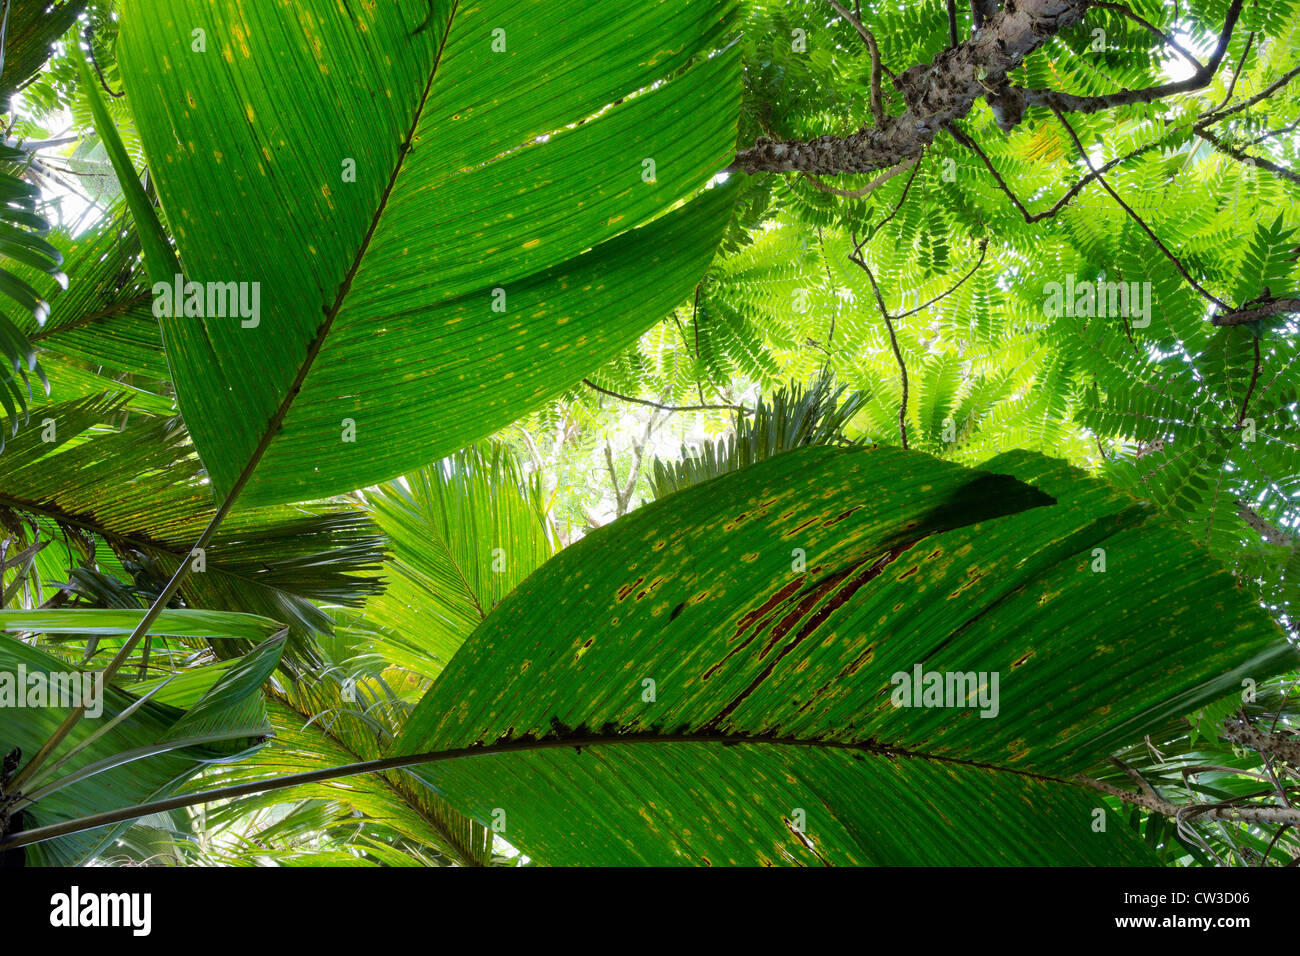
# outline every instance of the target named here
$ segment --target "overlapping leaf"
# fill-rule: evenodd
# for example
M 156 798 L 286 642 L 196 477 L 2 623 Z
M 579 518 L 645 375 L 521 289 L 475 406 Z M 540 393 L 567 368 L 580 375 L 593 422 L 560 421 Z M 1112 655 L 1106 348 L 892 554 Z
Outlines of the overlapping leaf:
M 607 7 L 573 2 L 544 8 L 498 0 L 370 5 L 318 0 L 294 4 L 215 5 L 197 0 L 139 0 L 126 9 L 119 60 L 157 187 L 190 281 L 260 283 L 260 318 L 179 316 L 162 322 L 182 412 L 219 494 L 227 493 L 260 456 L 242 500 L 259 504 L 322 497 L 394 476 L 478 440 L 579 379 L 667 312 L 705 269 L 727 221 L 728 191 L 699 191 L 733 154 L 739 91 L 739 53 L 725 46 L 733 2 L 663 2 Z M 341 438 L 350 421 L 356 441 Z
M 1148 859 L 1116 822 L 1096 832 L 1098 798 L 1069 781 L 1148 728 L 1295 662 L 1295 652 L 1224 571 L 1147 507 L 1057 462 L 1024 453 L 1001 456 L 980 473 L 891 448 L 855 451 L 817 447 L 794 451 L 667 497 L 585 538 L 527 579 L 470 639 L 409 719 L 397 752 L 445 755 L 412 769 L 477 820 L 505 819 L 507 839 L 544 863 L 1123 863 Z M 897 676 L 917 669 L 970 676 L 986 693 L 999 675 L 994 707 L 896 707 Z
M 190 710 L 136 697 L 112 687 L 101 688 L 102 714 L 79 722 L 54 761 L 24 787 L 23 796 L 6 805 L 8 832 L 27 830 L 166 795 L 209 762 L 232 759 L 260 743 L 269 731 L 259 689 L 278 662 L 284 639 L 277 636 L 237 663 L 226 667 Z M 30 757 L 67 715 L 67 709 L 42 703 L 41 707 L 0 707 L 0 741 Z M 71 865 L 82 861 L 110 842 L 121 826 L 84 832 L 38 843 L 21 850 L 28 865 Z M 68 675 L 68 664 L 10 637 L 0 637 L 0 675 L 13 683 L 20 674 L 32 681 L 32 675 Z
M 119 431 L 105 425 L 121 421 L 123 399 L 92 398 L 40 409 L 39 426 L 21 434 L 0 459 L 0 508 L 40 518 L 58 526 L 102 538 L 125 560 L 155 562 L 158 589 L 183 561 L 192 560 L 192 545 L 212 516 L 211 497 L 200 465 L 181 430 L 172 421 L 133 413 Z M 355 607 L 379 587 L 375 572 L 383 556 L 382 541 L 374 524 L 356 508 L 335 504 L 321 504 L 305 508 L 280 507 L 243 512 L 228 519 L 203 554 L 203 571 L 191 574 L 181 594 L 190 607 L 254 612 L 289 624 L 295 651 L 311 657 L 304 638 L 331 630 L 333 621 L 316 603 Z

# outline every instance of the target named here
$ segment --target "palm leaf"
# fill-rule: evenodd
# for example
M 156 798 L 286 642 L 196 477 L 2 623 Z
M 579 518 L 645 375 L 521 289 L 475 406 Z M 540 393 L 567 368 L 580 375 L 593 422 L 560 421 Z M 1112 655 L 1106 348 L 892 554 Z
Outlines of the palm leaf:
M 38 364 L 34 347 L 21 327 L 29 320 L 39 326 L 49 314 L 49 301 L 21 275 L 23 270 L 28 269 L 53 277 L 64 289 L 68 283 L 61 269 L 62 255 L 43 238 L 49 227 L 38 211 L 39 190 L 14 173 L 28 158 L 24 151 L 0 144 L 0 264 L 0 356 L 0 407 L 9 419 L 11 434 L 17 434 L 20 416 L 25 419 L 30 388 L 27 373 L 34 372 L 46 386 L 45 374 Z M 4 434 L 0 431 L 0 451 L 4 446 Z M 11 313 L 21 317 L 16 321 L 10 318 Z
M 899 449 L 846 450 L 817 447 L 795 450 L 663 499 L 589 535 L 528 579 L 477 630 L 410 717 L 395 754 L 423 754 L 416 773 L 476 820 L 505 822 L 505 838 L 543 863 L 1134 863 L 1152 859 L 1113 818 L 1097 833 L 1103 802 L 1070 781 L 1146 730 L 1233 690 L 1245 674 L 1260 678 L 1295 664 L 1295 652 L 1231 578 L 1148 508 L 1062 464 L 1027 453 L 1003 455 L 976 472 Z M 961 700 L 950 707 L 895 707 L 901 678 L 916 671 L 968 675 L 985 690 L 1001 675 L 990 720 Z M 1107 571 L 1093 571 L 1096 547 L 1108 553 Z
M 97 720 L 81 720 L 64 745 L 76 754 L 57 770 L 60 776 L 28 794 L 44 793 L 33 805 L 20 794 L 6 794 L 3 810 L 6 835 L 85 816 L 105 807 L 143 801 L 170 793 L 207 762 L 233 759 L 260 743 L 269 730 L 258 690 L 277 664 L 283 645 L 282 636 L 263 643 L 255 652 L 224 672 L 193 707 L 186 711 L 150 700 L 142 704 L 133 696 L 112 687 L 102 688 L 103 720 L 111 725 L 103 734 Z M 0 748 L 33 754 L 65 717 L 66 710 L 59 707 L 22 708 L 0 707 Z M 71 865 L 92 857 L 112 841 L 120 826 L 109 830 L 89 831 L 40 843 L 24 849 L 28 865 Z M 0 639 L 0 675 L 15 681 L 17 673 L 66 674 L 70 668 L 63 661 L 6 636 Z
M 655 458 L 650 485 L 656 498 L 799 447 L 830 444 L 848 446 L 860 443 L 845 436 L 846 426 L 869 398 L 865 393 L 855 392 L 845 397 L 846 385 L 835 389 L 833 376 L 822 372 L 806 390 L 797 383 L 778 389 L 767 399 L 760 398 L 752 414 L 738 414 L 734 417 L 732 434 L 699 447 L 683 446 L 680 460 L 671 461 Z
M 391 552 L 384 565 L 385 590 L 368 601 L 356 626 L 380 632 L 385 659 L 432 680 L 472 631 L 503 598 L 557 550 L 548 524 L 539 480 L 525 477 L 513 455 L 500 444 L 467 450 L 365 495 L 366 510 L 386 537 Z
M 318 0 L 291 6 L 221 7 L 198 0 L 143 0 L 126 7 L 119 61 L 161 201 L 191 281 L 260 283 L 260 318 L 172 317 L 161 320 L 180 406 L 219 495 L 241 487 L 244 504 L 321 498 L 396 476 L 487 435 L 575 382 L 663 316 L 705 270 L 729 217 L 730 190 L 700 191 L 734 154 L 740 63 L 735 47 L 712 56 L 726 41 L 734 2 L 663 2 L 608 8 L 573 2 L 545 10 L 500 0 L 367 6 Z
M 156 414 L 174 414 L 174 400 L 157 320 L 151 314 L 149 290 L 139 266 L 141 248 L 138 236 L 121 210 L 112 210 L 100 222 L 74 238 L 55 232 L 47 237 L 66 262 L 68 290 L 52 302 L 51 315 L 44 325 L 23 327 L 38 350 L 51 381 L 51 392 L 60 402 L 105 391 L 131 391 L 133 406 Z M 30 278 L 40 289 L 53 284 L 34 273 Z
M 477 866 L 489 863 L 493 841 L 491 831 L 457 813 L 434 789 L 407 774 L 392 772 L 305 785 L 291 790 L 247 797 L 207 810 L 206 825 L 214 835 L 228 828 L 245 828 L 260 810 L 279 808 L 291 801 L 309 801 L 324 811 L 319 817 L 302 821 L 308 832 L 346 834 L 348 846 L 362 840 L 361 852 L 374 854 L 376 840 L 388 840 L 442 863 Z M 275 732 L 274 740 L 249 760 L 221 767 L 217 778 L 224 785 L 263 779 L 269 774 L 306 772 L 377 757 L 404 721 L 410 705 L 396 699 L 383 681 L 371 679 L 343 682 L 341 669 L 319 677 L 295 682 L 267 703 L 268 713 Z M 275 838 L 275 831 L 259 828 L 252 835 L 263 845 Z M 278 812 L 270 818 L 283 821 Z
M 3 56 L 0 60 L 0 111 L 9 112 L 9 97 L 36 74 L 50 57 L 53 44 L 67 32 L 87 6 L 87 0 L 8 0 L 3 4 L 7 22 L 3 37 Z
M 114 635 L 129 634 L 139 623 L 145 611 L 103 609 L 43 609 L 39 610 L 0 610 L 0 632 L 40 632 L 46 634 L 81 634 Z M 236 638 L 261 643 L 284 628 L 283 624 L 250 614 L 189 609 L 162 611 L 148 629 L 149 634 L 157 635 L 211 639 Z
M 10 451 L 0 459 L 0 508 L 39 518 L 71 532 L 104 540 L 126 562 L 155 564 L 156 592 L 183 561 L 192 561 L 192 545 L 212 516 L 211 496 L 200 465 L 175 421 L 134 413 L 119 431 L 103 426 L 119 419 L 124 399 L 96 397 L 41 409 L 39 420 L 53 422 L 53 441 L 43 441 L 42 429 L 29 429 L 12 442 Z M 379 588 L 378 568 L 383 556 L 382 539 L 373 523 L 353 505 L 323 504 L 297 508 L 281 507 L 243 512 L 228 519 L 203 553 L 204 571 L 191 574 L 180 594 L 187 606 L 249 612 L 285 622 L 291 628 L 293 660 L 308 663 L 313 657 L 307 638 L 333 630 L 331 615 L 316 605 L 358 606 Z M 247 649 L 246 643 L 216 649 L 222 654 Z

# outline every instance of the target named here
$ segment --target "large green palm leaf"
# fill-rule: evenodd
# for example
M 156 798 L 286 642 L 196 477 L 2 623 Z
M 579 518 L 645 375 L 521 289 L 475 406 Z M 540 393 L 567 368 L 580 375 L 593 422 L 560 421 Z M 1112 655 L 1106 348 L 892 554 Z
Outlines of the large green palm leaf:
M 740 67 L 737 49 L 724 50 L 733 2 L 667 2 L 613 6 L 566 3 L 543 8 L 501 0 L 370 5 L 320 0 L 295 4 L 215 5 L 197 0 L 140 0 L 126 7 L 119 61 L 161 200 L 191 281 L 260 282 L 261 320 L 248 328 L 237 318 L 165 318 L 162 325 L 182 411 L 219 494 L 246 480 L 245 504 L 301 500 L 352 489 L 400 474 L 481 438 L 571 384 L 666 313 L 705 269 L 729 216 L 729 190 L 698 192 L 730 159 L 735 143 Z
M 506 839 L 545 863 L 1122 863 L 1149 860 L 1113 818 L 1099 833 L 1102 801 L 1071 781 L 1147 730 L 1295 662 L 1295 652 L 1226 572 L 1144 505 L 1059 463 L 1021 452 L 1000 456 L 979 473 L 898 449 L 846 450 L 815 447 L 793 451 L 667 497 L 595 532 L 551 561 L 505 600 L 468 641 L 410 718 L 395 753 L 427 755 L 413 771 L 478 820 L 504 822 Z M 1000 675 L 996 707 L 895 707 L 897 676 L 922 672 L 969 673 L 987 690 Z

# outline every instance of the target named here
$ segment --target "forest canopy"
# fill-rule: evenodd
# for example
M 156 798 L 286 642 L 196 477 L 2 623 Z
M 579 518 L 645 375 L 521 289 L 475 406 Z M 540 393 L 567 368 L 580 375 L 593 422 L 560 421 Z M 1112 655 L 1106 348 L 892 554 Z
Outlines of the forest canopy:
M 0 165 L 0 598 L 0 850 L 6 864 L 295 865 L 1289 865 L 1299 860 L 1300 369 L 1300 3 L 1295 0 L 661 0 L 637 4 L 318 0 L 242 5 L 190 0 L 15 0 L 4 4 Z

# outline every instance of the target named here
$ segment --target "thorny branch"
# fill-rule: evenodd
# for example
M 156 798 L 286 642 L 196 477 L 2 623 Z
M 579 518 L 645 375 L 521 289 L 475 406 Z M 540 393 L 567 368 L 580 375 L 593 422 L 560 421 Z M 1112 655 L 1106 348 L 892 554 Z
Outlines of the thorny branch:
M 1060 91 L 1041 89 L 1015 89 L 1027 105 L 1044 106 L 1059 111 L 1091 113 L 1126 105 L 1151 102 L 1178 94 L 1200 90 L 1210 83 L 1227 51 L 1228 45 L 1245 0 L 1233 0 L 1225 19 L 1225 24 L 1210 59 L 1188 78 L 1137 90 L 1123 90 L 1115 93 L 1092 96 L 1084 96 Z
M 1300 735 L 1291 734 L 1262 730 L 1253 723 L 1243 719 L 1230 719 L 1224 723 L 1224 738 L 1231 742 L 1277 759 L 1300 769 Z
M 1153 101 L 1202 89 L 1211 82 L 1224 58 L 1245 0 L 1232 0 L 1210 59 L 1203 64 L 1173 37 L 1121 3 L 1104 0 L 1022 0 L 994 13 L 992 3 L 972 1 L 973 36 L 940 53 L 930 65 L 915 65 L 894 80 L 908 105 L 900 116 L 886 117 L 880 96 L 881 61 L 875 35 L 838 0 L 828 1 L 859 32 L 872 54 L 872 126 L 846 137 L 824 136 L 808 141 L 775 142 L 764 137 L 738 155 L 732 167 L 751 173 L 762 171 L 799 171 L 823 191 L 850 197 L 865 195 L 882 183 L 884 176 L 858 191 L 839 190 L 820 181 L 820 176 L 869 172 L 916 160 L 938 129 L 948 129 L 961 144 L 975 151 L 1028 222 L 1052 217 L 1085 186 L 1121 160 L 1115 160 L 1081 180 L 1057 203 L 1043 213 L 1031 214 L 1010 190 L 979 145 L 953 125 L 982 97 L 992 105 L 999 127 L 1008 131 L 1020 123 L 1026 106 L 1045 106 L 1057 113 L 1089 113 L 1124 105 Z M 1113 11 L 1139 24 L 1196 68 L 1186 80 L 1091 97 L 1062 91 L 1013 87 L 1006 82 L 1006 74 L 1028 54 L 1094 9 Z M 1300 175 L 1263 157 L 1248 155 L 1205 128 L 1268 97 L 1298 73 L 1295 69 L 1251 99 L 1224 111 L 1254 40 L 1253 32 L 1234 72 L 1224 100 L 1194 125 L 1195 134 L 1239 161 L 1299 182 Z M 1154 148 L 1154 144 L 1129 153 L 1129 158 Z
M 1196 819 L 1254 823 L 1264 823 L 1300 825 L 1300 810 L 1270 805 L 1244 804 L 1233 801 L 1225 801 L 1207 804 L 1177 804 L 1147 792 L 1136 793 L 1103 781 L 1080 776 L 1079 781 L 1090 788 L 1119 799 L 1125 803 L 1167 816 L 1180 822 Z
M 796 171 L 821 175 L 870 172 L 895 166 L 906 160 L 916 159 L 944 125 L 967 114 L 976 101 L 1001 84 L 1007 73 L 1060 31 L 1080 21 L 1088 5 L 1087 0 L 1024 0 L 1006 5 L 970 38 L 939 53 L 931 64 L 916 65 L 898 76 L 896 83 L 907 105 L 900 115 L 885 117 L 877 126 L 843 137 L 827 135 L 808 141 L 775 142 L 764 138 L 737 154 L 735 166 L 749 173 Z
M 1214 802 L 1179 803 L 1166 798 L 1140 773 L 1115 757 L 1111 761 L 1137 784 L 1140 792 L 1133 792 L 1111 783 L 1082 776 L 1075 778 L 1081 784 L 1133 806 L 1174 819 L 1183 835 L 1199 841 L 1208 852 L 1214 852 L 1189 825 L 1197 821 L 1208 821 L 1280 826 L 1256 865 L 1263 865 L 1285 830 L 1300 825 L 1300 811 L 1292 803 L 1295 787 L 1284 785 L 1283 776 L 1300 779 L 1300 735 L 1276 731 L 1276 718 L 1272 728 L 1262 729 L 1243 713 L 1239 717 L 1226 720 L 1223 725 L 1223 740 L 1250 749 L 1262 758 L 1265 768 L 1261 771 L 1208 764 L 1182 767 L 1183 787 L 1190 790 L 1196 787 L 1192 779 L 1202 772 L 1242 776 L 1267 784 L 1265 788 Z M 1276 799 L 1272 804 L 1257 802 L 1266 797 Z
M 1024 0 L 998 8 L 986 0 L 971 0 L 972 37 L 941 52 L 930 65 L 916 65 L 894 79 L 907 107 L 899 116 L 886 116 L 880 96 L 881 56 L 874 34 L 838 0 L 828 2 L 862 37 L 872 55 L 871 103 L 874 126 L 846 137 L 824 136 L 808 141 L 775 142 L 764 137 L 738 154 L 733 167 L 747 171 L 798 171 L 823 192 L 850 198 L 863 197 L 906 168 L 915 171 L 921 155 L 939 129 L 946 129 L 959 144 L 975 153 L 1028 224 L 1052 218 L 1094 181 L 1104 188 L 1199 294 L 1217 307 L 1211 322 L 1223 326 L 1249 323 L 1271 315 L 1297 312 L 1297 298 L 1262 298 L 1236 309 L 1205 289 L 1130 205 L 1105 181 L 1104 174 L 1124 162 L 1158 148 L 1164 136 L 1096 168 L 1064 114 L 1071 112 L 1090 113 L 1128 104 L 1147 102 L 1202 89 L 1212 81 L 1225 57 L 1245 0 L 1232 0 L 1210 58 L 1203 64 L 1172 36 L 1121 3 L 1104 0 Z M 1080 20 L 1090 8 L 1112 11 L 1140 25 L 1196 68 L 1188 79 L 1098 96 L 1082 96 L 1063 91 L 1015 88 L 1005 78 L 1029 53 Z M 956 124 L 981 96 L 991 104 L 999 126 L 1008 131 L 1018 124 L 1027 105 L 1049 107 L 1074 141 L 1090 171 L 1053 204 L 1040 212 L 1031 212 L 1003 178 L 984 149 Z M 1251 155 L 1208 128 L 1271 96 L 1300 74 L 1298 66 L 1240 104 L 1226 108 L 1256 37 L 1252 32 L 1235 67 L 1224 100 L 1194 122 L 1191 133 L 1235 160 L 1300 183 L 1300 174 L 1265 157 Z M 839 189 L 822 181 L 821 176 L 869 172 L 880 168 L 886 171 L 858 190 Z M 899 201 L 900 207 L 911 185 L 911 177 Z M 955 18 L 955 4 L 949 4 L 950 15 Z

